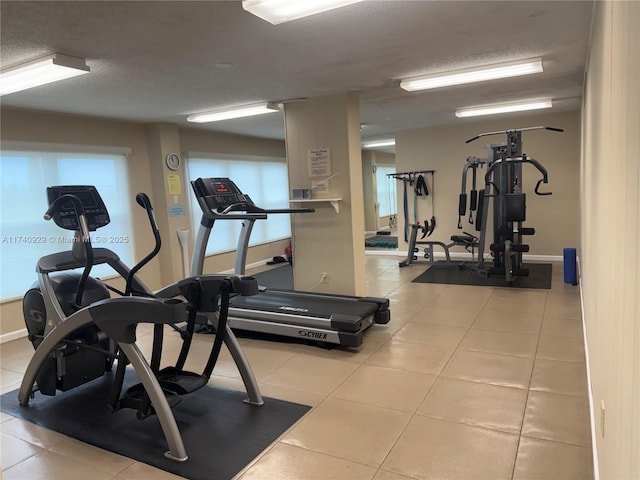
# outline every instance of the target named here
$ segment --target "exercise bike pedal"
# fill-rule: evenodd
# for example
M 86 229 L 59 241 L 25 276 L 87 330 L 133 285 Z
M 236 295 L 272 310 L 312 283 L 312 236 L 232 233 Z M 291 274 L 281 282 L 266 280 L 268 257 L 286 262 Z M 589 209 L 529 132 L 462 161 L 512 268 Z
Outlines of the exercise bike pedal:
M 199 389 L 208 383 L 208 380 L 205 376 L 192 372 L 181 370 L 174 367 L 166 367 L 158 372 L 157 377 L 159 383 L 164 390 L 180 395 L 185 395 L 193 392 Z
M 152 405 L 147 393 L 142 383 L 139 383 L 127 389 L 123 396 L 119 399 L 116 410 L 124 408 L 135 409 L 136 411 L 136 416 L 140 421 L 156 413 Z M 179 404 L 181 400 L 180 396 L 174 392 L 163 388 L 163 392 L 167 400 L 169 407 L 172 408 Z
M 182 400 L 179 395 L 169 391 L 163 389 L 163 392 L 170 408 L 173 408 L 181 402 Z M 143 420 L 149 417 L 156 414 L 154 407 L 150 404 L 144 409 L 138 409 L 136 412 L 136 418 L 139 420 Z

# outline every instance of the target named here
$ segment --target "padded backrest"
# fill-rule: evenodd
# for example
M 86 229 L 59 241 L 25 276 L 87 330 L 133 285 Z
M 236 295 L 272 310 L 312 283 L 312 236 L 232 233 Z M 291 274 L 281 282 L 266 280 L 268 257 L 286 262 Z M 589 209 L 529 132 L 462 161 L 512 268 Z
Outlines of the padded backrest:
M 524 193 L 510 193 L 505 195 L 505 221 L 510 222 L 523 222 L 526 218 L 526 199 Z

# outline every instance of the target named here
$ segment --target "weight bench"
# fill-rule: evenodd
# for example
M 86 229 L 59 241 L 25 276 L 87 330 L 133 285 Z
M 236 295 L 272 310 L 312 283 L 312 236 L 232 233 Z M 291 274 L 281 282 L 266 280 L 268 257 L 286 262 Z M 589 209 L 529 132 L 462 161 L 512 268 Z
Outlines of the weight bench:
M 478 238 L 466 232 L 462 235 L 451 235 L 451 243 L 447 244 L 439 241 L 425 241 L 417 240 L 417 234 L 420 229 L 426 234 L 425 227 L 419 224 L 410 225 L 412 229 L 409 244 L 407 258 L 398 264 L 401 267 L 407 266 L 417 261 L 418 257 L 415 254 L 419 252 L 417 245 L 424 245 L 424 261 L 430 265 L 437 263 L 442 264 L 454 264 L 457 262 L 452 262 L 449 249 L 455 246 L 462 246 L 474 256 L 475 249 L 478 245 Z M 441 247 L 445 255 L 445 260 L 441 261 L 434 260 L 434 247 Z

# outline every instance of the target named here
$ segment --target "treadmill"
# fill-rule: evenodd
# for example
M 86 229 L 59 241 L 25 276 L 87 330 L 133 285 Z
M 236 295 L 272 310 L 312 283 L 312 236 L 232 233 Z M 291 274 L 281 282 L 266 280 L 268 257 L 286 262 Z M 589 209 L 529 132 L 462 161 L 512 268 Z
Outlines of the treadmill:
M 232 297 L 229 309 L 228 324 L 233 329 L 250 331 L 289 337 L 326 344 L 332 344 L 344 347 L 358 347 L 362 344 L 364 332 L 374 324 L 386 324 L 390 321 L 389 299 L 261 288 L 261 292 L 251 297 Z M 206 248 L 215 220 L 242 220 L 242 226 L 237 246 L 235 265 L 235 274 L 244 276 L 249 241 L 252 229 L 256 221 L 266 219 L 269 214 L 285 214 L 311 212 L 315 209 L 263 209 L 255 205 L 249 196 L 243 194 L 234 182 L 227 178 L 200 178 L 190 182 L 203 214 L 195 241 L 190 275 L 202 275 Z

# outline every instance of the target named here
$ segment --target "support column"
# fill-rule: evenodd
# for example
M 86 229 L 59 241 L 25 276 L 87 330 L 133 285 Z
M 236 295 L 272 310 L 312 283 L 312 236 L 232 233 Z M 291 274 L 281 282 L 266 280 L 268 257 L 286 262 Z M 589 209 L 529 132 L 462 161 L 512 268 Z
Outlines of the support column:
M 152 124 L 147 127 L 147 137 L 151 168 L 152 183 L 154 194 L 152 200 L 154 208 L 154 214 L 162 237 L 162 246 L 159 256 L 162 281 L 161 285 L 167 285 L 185 277 L 183 269 L 182 252 L 177 233 L 180 230 L 191 230 L 187 206 L 189 192 L 185 177 L 186 173 L 185 160 L 181 152 L 179 130 L 176 125 L 166 124 Z M 180 159 L 179 165 L 176 170 L 168 169 L 166 159 L 169 154 L 177 154 Z M 191 232 L 191 237 L 195 236 L 195 232 Z
M 285 104 L 285 129 L 290 188 L 309 188 L 330 176 L 325 189 L 317 188 L 312 190 L 311 197 L 315 200 L 341 198 L 337 201 L 338 213 L 331 202 L 293 203 L 293 206 L 310 206 L 316 209 L 316 213 L 294 215 L 292 219 L 292 236 L 294 260 L 294 289 L 362 296 L 366 294 L 365 255 L 364 250 L 364 216 L 359 103 L 359 96 L 355 91 L 308 100 Z M 327 273 L 327 281 L 321 281 L 323 273 Z M 323 150 L 327 150 L 325 158 L 316 159 L 323 156 Z M 325 172 L 323 176 L 313 176 L 320 172 Z

